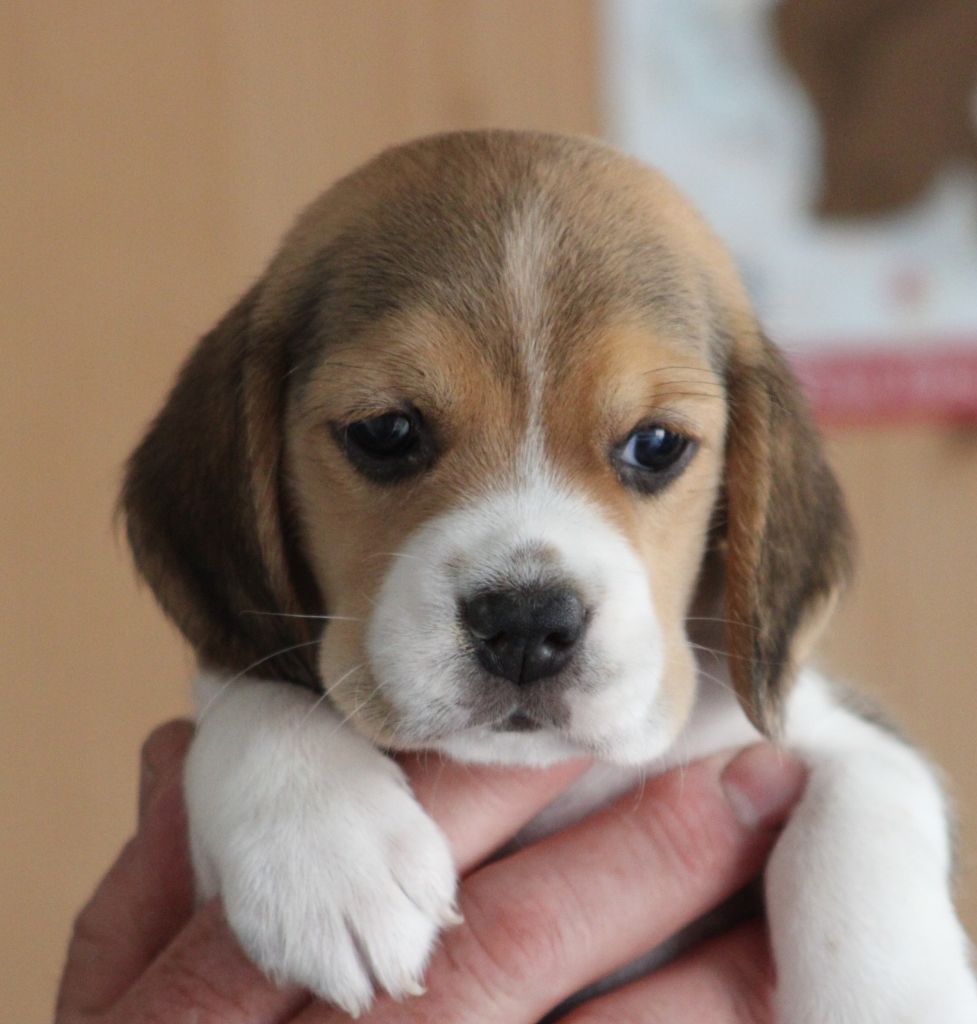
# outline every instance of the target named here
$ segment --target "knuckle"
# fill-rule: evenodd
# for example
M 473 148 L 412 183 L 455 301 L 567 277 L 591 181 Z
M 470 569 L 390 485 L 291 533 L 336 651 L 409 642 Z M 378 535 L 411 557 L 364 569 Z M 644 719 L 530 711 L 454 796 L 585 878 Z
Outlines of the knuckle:
M 87 961 L 99 949 L 105 937 L 105 930 L 99 920 L 97 904 L 90 900 L 77 914 L 72 924 L 69 945 L 69 960 Z
M 116 941 L 117 923 L 113 911 L 117 909 L 117 900 L 110 898 L 121 883 L 137 855 L 136 839 L 130 839 L 123 848 L 114 864 L 91 897 L 76 915 L 72 923 L 69 947 L 69 958 L 74 960 L 95 959 L 103 947 Z
M 212 952 L 220 943 L 223 926 L 214 914 L 199 920 L 191 935 L 185 935 L 182 941 L 173 945 L 159 963 L 159 974 L 154 988 L 158 1000 L 146 1007 L 149 1022 L 181 1020 L 180 1014 L 194 1014 L 193 1019 L 200 1024 L 222 1021 L 232 1017 L 246 1018 L 247 1008 L 236 996 L 233 982 L 238 973 L 216 962 Z
M 711 790 L 703 778 L 664 777 L 655 794 L 657 798 L 648 804 L 639 820 L 665 870 L 671 871 L 681 878 L 711 877 L 723 858 L 730 839 L 729 829 L 724 826 L 726 815 L 717 809 Z
M 185 719 L 172 719 L 155 727 L 143 742 L 140 752 L 141 762 L 158 767 L 167 763 L 182 752 L 189 743 L 194 731 L 194 724 Z
M 546 893 L 537 894 L 530 900 L 498 900 L 496 894 L 487 889 L 484 893 L 474 887 L 465 893 L 464 904 L 465 924 L 463 941 L 451 944 L 454 966 L 469 976 L 494 1002 L 517 1003 L 524 998 L 527 984 L 538 989 L 540 978 L 558 973 L 567 956 L 567 950 L 574 939 L 568 922 L 577 920 L 580 915 L 567 910 L 562 885 L 554 893 L 548 883 Z

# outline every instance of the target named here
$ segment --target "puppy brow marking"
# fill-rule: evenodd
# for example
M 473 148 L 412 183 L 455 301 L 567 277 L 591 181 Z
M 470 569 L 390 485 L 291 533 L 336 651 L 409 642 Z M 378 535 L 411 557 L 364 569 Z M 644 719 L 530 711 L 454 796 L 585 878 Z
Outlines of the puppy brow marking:
M 532 479 L 542 472 L 541 458 L 544 448 L 544 434 L 542 426 L 542 409 L 551 320 L 546 303 L 544 277 L 546 265 L 555 248 L 554 228 L 538 202 L 528 202 L 513 213 L 513 219 L 505 232 L 503 273 L 511 321 L 524 368 L 527 390 L 527 425 L 524 442 L 520 449 L 520 469 L 525 479 Z

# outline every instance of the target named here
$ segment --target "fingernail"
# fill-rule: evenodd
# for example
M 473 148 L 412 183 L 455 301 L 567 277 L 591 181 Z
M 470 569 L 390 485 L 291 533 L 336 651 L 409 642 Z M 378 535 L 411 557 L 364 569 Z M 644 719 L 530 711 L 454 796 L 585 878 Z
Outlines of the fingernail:
M 140 761 L 140 769 L 138 793 L 138 816 L 141 823 L 144 819 L 149 801 L 159 774 L 158 768 L 152 761 L 148 749 L 148 743 L 143 746 Z
M 180 720 L 166 723 L 156 728 L 144 742 L 140 757 L 140 772 L 138 794 L 138 811 L 140 823 L 142 822 L 160 776 L 173 764 L 183 756 L 192 736 L 192 728 L 189 723 Z
M 806 770 L 801 762 L 787 752 L 768 743 L 761 743 L 742 751 L 724 769 L 721 780 L 729 804 L 738 820 L 747 827 L 753 829 L 772 826 L 780 823 L 802 794 L 806 781 Z

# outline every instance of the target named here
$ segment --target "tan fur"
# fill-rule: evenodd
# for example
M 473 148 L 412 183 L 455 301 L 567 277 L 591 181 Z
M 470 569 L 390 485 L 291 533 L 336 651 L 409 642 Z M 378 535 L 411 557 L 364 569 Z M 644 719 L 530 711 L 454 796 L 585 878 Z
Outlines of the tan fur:
M 502 482 L 516 455 L 519 437 L 526 424 L 525 396 L 508 370 L 516 364 L 512 353 L 488 344 L 479 347 L 463 326 L 420 309 L 381 323 L 354 344 L 337 346 L 316 370 L 290 414 L 291 470 L 312 558 L 317 566 L 329 613 L 357 620 L 331 623 L 330 661 L 322 666 L 327 685 L 364 661 L 363 626 L 382 578 L 404 539 L 429 520 L 477 493 L 482 481 Z M 330 440 L 329 423 L 353 421 L 382 413 L 398 403 L 406 393 L 437 422 L 441 441 L 451 452 L 428 474 L 395 488 L 382 488 L 362 479 Z M 364 667 L 348 676 L 330 695 L 338 706 L 389 723 L 388 710 Z
M 776 733 L 780 726 L 785 685 L 819 634 L 850 571 L 850 528 L 837 485 L 827 465 L 800 392 L 778 352 L 757 330 L 737 339 L 730 370 L 731 427 L 726 464 L 726 590 L 727 640 L 733 684 L 750 719 L 765 733 Z
M 385 153 L 335 186 L 306 211 L 230 326 L 218 327 L 192 359 L 163 414 L 133 458 L 124 499 L 137 560 L 165 606 L 206 660 L 235 671 L 275 653 L 268 645 L 308 643 L 308 622 L 281 618 L 261 632 L 242 604 L 271 604 L 253 611 L 330 613 L 330 663 L 321 667 L 327 684 L 345 677 L 330 697 L 382 739 L 395 727 L 364 666 L 363 624 L 384 574 L 404 538 L 434 516 L 506 480 L 532 445 L 617 525 L 644 562 L 664 629 L 669 667 L 665 684 L 677 723 L 692 702 L 694 666 L 684 627 L 713 519 L 728 551 L 726 583 L 731 663 L 738 692 L 753 722 L 774 731 L 781 692 L 790 676 L 794 633 L 832 594 L 844 575 L 846 540 L 843 511 L 790 377 L 759 333 L 730 257 L 670 184 L 653 171 L 594 141 L 519 133 L 475 133 L 435 137 Z M 408 399 L 435 425 L 443 454 L 429 472 L 387 489 L 358 477 L 329 433 L 336 425 L 382 413 Z M 691 434 L 701 447 L 686 472 L 664 493 L 650 498 L 623 489 L 608 459 L 610 446 L 651 417 Z M 223 458 L 245 459 L 235 497 L 253 508 L 232 545 L 225 539 L 229 516 L 207 489 Z M 307 683 L 313 654 L 298 647 L 299 669 L 271 660 L 284 677 Z M 167 538 L 175 520 L 193 541 L 180 548 Z M 206 454 L 200 438 L 225 437 L 223 453 Z M 202 571 L 187 561 L 212 548 L 220 552 Z M 821 564 L 811 558 L 811 545 L 827 543 L 831 555 Z M 260 565 L 237 575 L 234 558 L 256 559 Z M 237 579 L 231 594 L 221 593 L 220 573 Z M 235 394 L 211 398 L 223 386 Z
M 574 484 L 592 500 L 625 535 L 645 565 L 667 645 L 665 683 L 677 727 L 683 723 L 694 693 L 694 663 L 687 645 L 685 618 L 705 549 L 708 525 L 722 469 L 726 408 L 723 383 L 704 357 L 676 339 L 668 339 L 664 327 L 655 333 L 646 323 L 616 327 L 558 349 L 560 356 L 547 381 L 547 436 L 554 461 Z M 639 423 L 652 420 L 674 427 L 697 441 L 700 449 L 687 470 L 661 496 L 639 497 L 621 487 L 608 460 L 608 451 Z

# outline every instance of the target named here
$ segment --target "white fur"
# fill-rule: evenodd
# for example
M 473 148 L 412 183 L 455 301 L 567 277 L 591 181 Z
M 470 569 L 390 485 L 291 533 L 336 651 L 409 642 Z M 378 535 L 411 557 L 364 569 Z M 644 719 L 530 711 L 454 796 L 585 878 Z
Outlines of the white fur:
M 693 716 L 680 736 L 662 687 L 664 642 L 644 564 L 598 509 L 556 476 L 546 459 L 539 411 L 545 380 L 547 328 L 541 269 L 553 244 L 540 211 L 530 209 L 514 222 L 506 238 L 505 280 L 529 385 L 527 426 L 508 479 L 496 481 L 406 539 L 382 584 L 365 635 L 372 680 L 394 713 L 398 744 L 442 751 L 459 760 L 540 765 L 587 753 L 602 760 L 519 834 L 518 842 L 532 842 L 586 815 L 646 776 L 758 738 L 712 664 L 702 679 Z M 187 802 L 194 863 L 202 896 L 221 894 L 230 926 L 259 966 L 276 977 L 299 983 L 355 1014 L 370 1004 L 375 984 L 397 997 L 417 992 L 439 929 L 454 920 L 455 871 L 444 837 L 413 798 L 398 767 L 315 695 L 280 683 L 203 678 L 199 684 L 200 720 L 187 767 Z M 806 671 L 788 703 L 787 743 L 811 768 L 807 791 L 774 849 L 766 879 L 768 912 L 778 975 L 779 1024 L 977 1024 L 977 992 L 968 962 L 968 944 L 950 902 L 947 826 L 942 797 L 928 765 L 913 749 L 839 706 L 821 677 Z M 488 585 L 514 585 L 550 576 L 576 588 L 591 614 L 571 684 L 563 689 L 565 720 L 530 733 L 495 732 L 492 721 L 473 721 L 474 688 L 494 685 L 475 670 L 462 638 L 458 603 Z M 615 980 L 647 970 L 676 951 L 671 945 L 645 955 Z M 327 629 L 321 658 L 328 664 L 330 637 Z
M 529 393 L 526 397 L 527 425 L 525 441 L 523 446 L 524 464 L 532 473 L 533 463 L 542 454 L 544 435 L 541 421 L 546 378 L 546 366 L 551 327 L 544 280 L 546 268 L 551 267 L 557 246 L 556 227 L 538 203 L 529 205 L 515 212 L 504 236 L 503 280 L 511 321 L 515 331 Z
M 373 987 L 357 951 L 363 949 L 379 985 L 398 996 L 416 991 L 438 930 L 453 919 L 454 874 L 443 837 L 415 802 L 394 763 L 355 734 L 311 694 L 284 685 L 237 679 L 221 692 L 219 682 L 205 678 L 200 693 L 206 709 L 187 767 L 187 792 L 194 861 L 204 896 L 221 890 L 231 926 L 260 966 L 281 978 L 299 982 L 354 1013 L 369 1004 Z M 767 906 L 778 975 L 778 1020 L 783 1024 L 973 1024 L 977 1019 L 977 991 L 968 961 L 968 943 L 950 902 L 947 826 L 941 793 L 926 762 L 908 746 L 838 705 L 823 678 L 809 671 L 801 676 L 789 704 L 787 743 L 810 767 L 809 787 L 775 848 L 767 872 Z M 758 738 L 726 690 L 704 680 L 693 718 L 675 745 L 655 762 L 631 769 L 598 764 L 520 835 L 525 843 L 566 826 L 631 786 L 640 774 L 653 775 L 677 764 Z M 662 949 L 643 959 L 626 977 L 663 959 Z
M 439 929 L 455 921 L 456 872 L 443 834 L 416 802 L 396 764 L 343 724 L 315 695 L 291 686 L 247 679 L 228 682 L 205 676 L 197 683 L 201 714 L 186 769 L 186 794 L 193 860 L 201 898 L 221 893 L 228 923 L 251 958 L 272 977 L 303 985 L 355 1015 L 365 1009 L 373 999 L 374 982 L 396 997 L 420 993 L 424 968 Z
M 623 537 L 584 499 L 542 472 L 531 482 L 487 494 L 461 508 L 432 519 L 404 544 L 380 589 L 367 631 L 367 650 L 371 672 L 381 693 L 397 712 L 398 739 L 408 745 L 433 748 L 465 760 L 506 761 L 541 764 L 590 753 L 615 761 L 640 762 L 663 751 L 674 737 L 675 725 L 662 701 L 663 644 L 645 567 Z M 585 663 L 579 683 L 567 687 L 563 700 L 570 719 L 560 733 L 547 730 L 517 735 L 493 732 L 488 722 L 472 722 L 465 698 L 470 689 L 494 685 L 473 672 L 471 659 L 459 638 L 458 602 L 493 580 L 503 579 L 512 587 L 537 573 L 554 573 L 576 588 L 593 613 L 579 653 Z M 518 556 L 542 543 L 550 554 L 549 559 Z
M 950 891 L 951 853 L 944 802 L 932 770 L 913 748 L 840 706 L 822 678 L 807 672 L 790 703 L 787 731 L 788 744 L 811 766 L 807 790 L 775 848 L 766 871 L 767 910 L 777 968 L 779 1020 L 793 1024 L 970 1024 L 977 1021 L 977 987 L 970 967 L 968 941 L 953 908 Z

